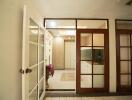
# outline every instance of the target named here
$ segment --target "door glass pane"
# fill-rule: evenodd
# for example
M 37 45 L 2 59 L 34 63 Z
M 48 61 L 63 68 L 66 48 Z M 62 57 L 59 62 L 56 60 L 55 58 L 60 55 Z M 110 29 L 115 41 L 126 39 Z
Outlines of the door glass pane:
M 131 86 L 131 75 L 121 75 L 121 86 L 126 87 Z
M 46 25 L 46 28 L 75 28 L 76 24 L 75 26 L 75 20 L 47 20 L 45 21 Z
M 120 46 L 130 46 L 130 35 L 128 34 L 120 34 Z
M 93 65 L 93 73 L 96 74 L 104 74 L 104 65 Z
M 39 62 L 44 60 L 44 47 L 43 46 L 39 46 Z
M 92 88 L 92 75 L 81 75 L 81 88 Z
M 104 63 L 104 48 L 102 47 L 94 47 L 93 50 L 93 61 L 94 65 L 103 65 Z
M 40 31 L 39 38 L 39 44 L 42 44 L 43 46 L 44 42 L 44 30 L 41 29 Z
M 93 75 L 93 87 L 96 88 L 103 88 L 104 86 L 104 75 Z
M 30 30 L 29 34 L 30 32 L 29 37 L 29 41 L 36 42 L 37 43 L 38 42 L 38 38 L 39 28 L 37 24 L 31 19 L 30 20 L 30 25 L 29 30 Z
M 132 21 L 117 21 L 117 29 L 132 29 Z
M 29 75 L 29 91 L 31 91 L 37 84 L 37 68 L 39 66 L 37 66 L 33 68 L 32 67 L 32 71 Z
M 44 63 L 40 63 L 42 64 L 39 64 L 39 80 L 43 77 L 44 73 Z
M 130 48 L 120 48 L 120 59 L 123 60 L 129 60 L 130 58 Z
M 37 87 L 36 88 L 29 97 L 29 100 L 38 100 L 38 96 Z
M 39 84 L 39 96 L 40 98 L 44 90 L 44 78 Z
M 91 47 L 81 47 L 81 60 L 92 60 L 92 51 Z
M 93 34 L 93 46 L 104 46 L 104 34 Z
M 92 62 L 90 61 L 81 61 L 81 74 L 91 74 L 92 72 Z
M 81 46 L 92 46 L 92 34 L 88 33 L 82 33 L 80 37 L 81 37 L 80 41 L 81 39 Z
M 121 69 L 121 73 L 131 73 L 131 62 L 129 61 L 121 61 L 120 63 Z
M 29 66 L 31 66 L 35 64 L 37 64 L 38 52 L 38 46 L 30 43 L 29 46 Z
M 77 20 L 77 28 L 86 29 L 107 29 L 107 20 Z

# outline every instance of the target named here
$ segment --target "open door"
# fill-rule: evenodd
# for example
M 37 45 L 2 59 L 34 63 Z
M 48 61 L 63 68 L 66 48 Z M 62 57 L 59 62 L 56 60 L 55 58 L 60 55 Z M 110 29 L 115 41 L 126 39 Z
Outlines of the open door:
M 77 29 L 77 38 L 76 42 L 77 44 L 77 54 L 76 77 L 76 92 L 79 93 L 91 93 L 104 92 L 108 92 L 109 88 L 109 52 L 109 45 L 108 30 L 106 29 Z
M 23 23 L 23 33 L 22 50 L 22 69 L 20 71 L 22 74 L 22 100 L 42 100 L 44 96 L 45 92 L 45 64 L 46 62 L 44 60 L 45 56 L 44 55 L 44 48 L 45 50 L 44 43 L 44 38 L 45 30 L 38 25 L 34 20 L 30 14 L 29 8 L 28 10 L 26 6 L 24 6 Z

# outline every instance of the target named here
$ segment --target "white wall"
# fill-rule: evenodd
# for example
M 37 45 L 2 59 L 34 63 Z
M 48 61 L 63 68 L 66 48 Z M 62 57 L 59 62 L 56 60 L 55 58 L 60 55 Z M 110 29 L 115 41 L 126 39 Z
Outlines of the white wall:
M 109 91 L 112 92 L 116 92 L 116 48 L 115 33 L 115 19 L 110 19 L 109 22 Z
M 23 2 L 28 0 L 0 0 L 0 100 L 21 100 L 21 75 L 19 72 L 20 69 L 22 65 L 22 44 L 22 26 L 23 6 L 25 2 Z M 39 18 L 38 17 L 35 19 L 39 20 L 41 19 L 41 21 L 37 21 L 43 23 L 43 18 Z M 28 3 L 27 1 L 26 3 Z

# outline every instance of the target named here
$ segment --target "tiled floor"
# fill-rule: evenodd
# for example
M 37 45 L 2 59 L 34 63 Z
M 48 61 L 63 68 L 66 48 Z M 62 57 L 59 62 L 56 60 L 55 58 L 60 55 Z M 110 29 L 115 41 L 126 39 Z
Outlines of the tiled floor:
M 132 96 L 103 96 L 105 97 L 101 96 L 103 97 L 47 97 L 43 100 L 132 100 Z
M 61 79 L 62 75 L 62 74 L 67 73 L 71 73 L 75 74 L 75 70 L 55 70 L 55 72 L 52 78 L 51 76 L 48 81 L 49 85 L 49 88 L 47 89 L 75 89 L 76 84 L 75 80 L 77 79 L 75 79 L 71 81 L 67 80 L 69 81 L 64 81 Z

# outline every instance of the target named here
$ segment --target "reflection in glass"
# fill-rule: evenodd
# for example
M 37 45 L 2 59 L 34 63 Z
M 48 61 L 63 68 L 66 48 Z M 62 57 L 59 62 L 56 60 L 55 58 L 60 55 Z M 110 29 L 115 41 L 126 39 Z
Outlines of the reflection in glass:
M 29 100 L 38 100 L 38 95 L 37 88 L 39 87 L 36 87 L 36 88 L 29 97 Z
M 81 46 L 92 46 L 92 34 L 88 33 L 81 33 Z
M 92 62 L 90 61 L 81 61 L 81 74 L 91 74 L 92 72 Z
M 93 34 L 93 46 L 104 46 L 104 34 Z
M 31 66 L 35 64 L 37 64 L 38 52 L 38 46 L 30 43 L 29 46 L 29 66 Z
M 81 47 L 81 60 L 92 60 L 92 51 L 91 47 Z
M 39 84 L 39 96 L 40 98 L 44 90 L 44 78 Z
M 121 69 L 120 70 L 121 72 L 119 73 L 131 73 L 131 62 L 129 61 L 121 61 L 120 63 Z
M 39 80 L 43 77 L 44 73 L 44 63 L 41 63 L 39 66 Z
M 130 48 L 120 48 L 120 59 L 123 60 L 129 60 L 130 58 Z
M 120 34 L 120 46 L 130 46 L 130 35 L 128 34 Z
M 104 63 L 104 48 L 102 47 L 94 47 L 93 50 L 93 61 L 94 65 L 103 65 Z
M 29 36 L 29 40 L 33 42 L 37 42 L 36 43 L 38 42 L 38 38 L 39 28 L 37 24 L 31 19 L 30 20 L 30 24 L 29 29 L 30 30 L 29 34 L 30 32 Z
M 92 88 L 92 75 L 81 75 L 81 88 Z
M 104 75 L 93 75 L 93 87 L 96 88 L 103 88 L 104 86 Z
M 29 75 L 29 91 L 31 91 L 37 84 L 37 68 L 39 66 L 37 66 L 33 68 L 32 67 L 32 71 Z
M 120 76 L 121 80 L 121 86 L 123 87 L 127 87 L 131 86 L 131 75 L 122 75 Z

